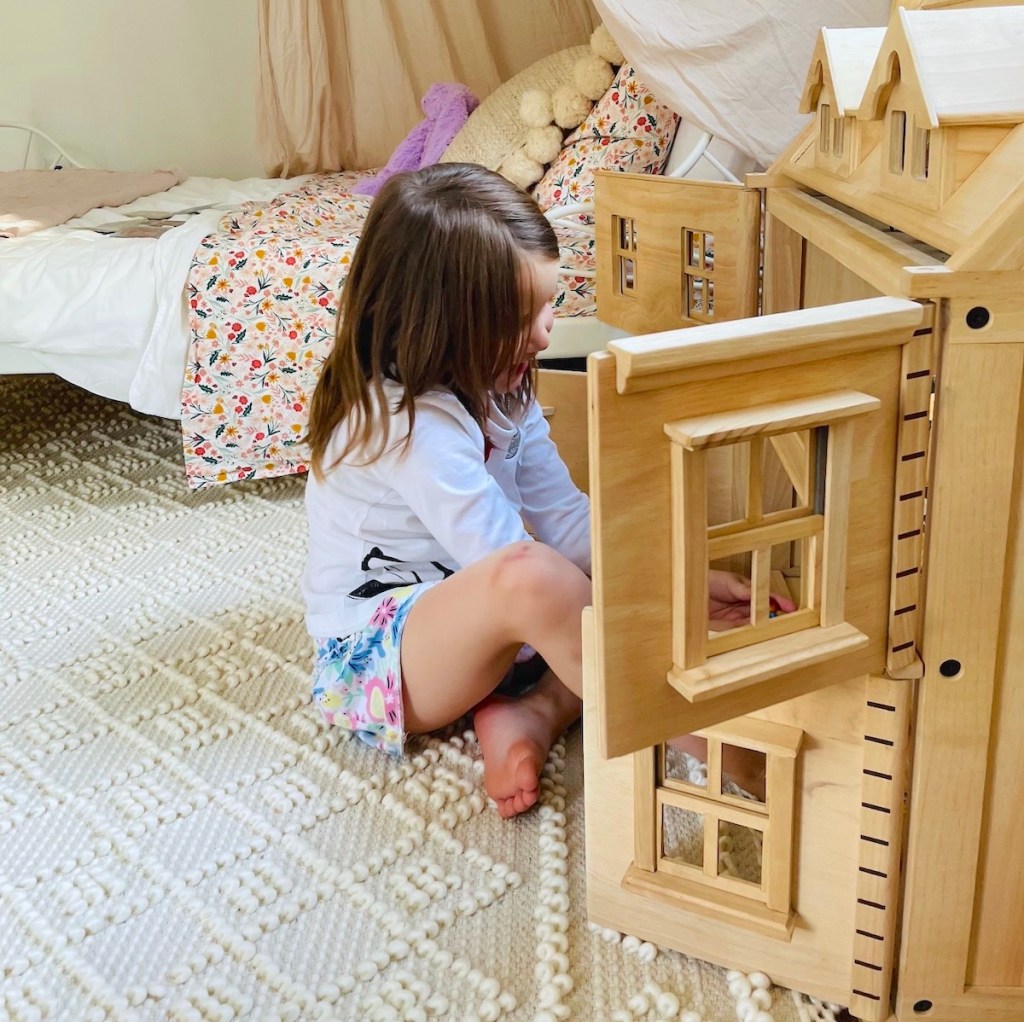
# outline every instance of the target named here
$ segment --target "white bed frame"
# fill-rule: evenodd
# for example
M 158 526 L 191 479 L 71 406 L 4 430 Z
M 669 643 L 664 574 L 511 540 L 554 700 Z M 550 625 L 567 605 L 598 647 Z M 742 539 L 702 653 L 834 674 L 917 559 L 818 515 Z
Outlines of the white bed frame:
M 708 176 L 734 182 L 739 180 L 732 167 L 742 165 L 743 157 L 738 154 L 732 159 L 722 159 L 710 150 L 714 137 L 683 123 L 677 131 L 665 168 L 665 176 L 688 177 L 703 160 L 716 172 Z M 591 352 L 603 349 L 609 341 L 624 336 L 623 332 L 604 323 L 592 316 L 556 317 L 549 347 L 545 354 L 545 359 L 583 358 Z M 66 148 L 40 129 L 19 123 L 0 121 L 0 131 L 7 129 L 25 134 L 24 150 L 14 169 L 28 169 L 30 161 L 44 169 L 58 169 L 68 166 L 83 168 L 88 165 L 69 154 Z M 0 375 L 31 374 L 47 374 L 51 371 L 30 351 L 0 343 Z M 545 213 L 549 221 L 578 218 L 580 214 L 593 213 L 593 202 L 583 202 L 554 207 Z M 594 270 L 580 270 L 577 275 L 594 277 Z
M 88 165 L 71 156 L 68 151 L 49 135 L 35 127 L 14 122 L 0 121 L 0 128 L 24 134 L 24 147 L 19 166 L 11 169 L 27 169 L 34 153 L 37 157 L 37 162 L 43 163 L 41 169 L 61 169 L 68 165 L 84 170 Z M 48 146 L 50 151 L 46 157 L 38 160 L 42 153 L 47 151 L 43 146 Z

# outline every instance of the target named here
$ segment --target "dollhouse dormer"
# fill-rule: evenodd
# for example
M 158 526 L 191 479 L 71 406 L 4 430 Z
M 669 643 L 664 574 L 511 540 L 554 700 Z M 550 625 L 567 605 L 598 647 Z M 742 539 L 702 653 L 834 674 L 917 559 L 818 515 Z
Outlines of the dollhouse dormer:
M 965 10 L 894 10 L 858 108 L 858 118 L 881 123 L 880 190 L 887 195 L 925 210 L 938 210 L 1024 118 L 1024 8 L 1008 6 Z
M 846 178 L 878 141 L 879 128 L 876 122 L 858 119 L 857 114 L 885 32 L 883 28 L 834 29 L 823 28 L 819 33 L 801 100 L 800 112 L 816 114 L 817 127 L 814 155 L 815 168 Z

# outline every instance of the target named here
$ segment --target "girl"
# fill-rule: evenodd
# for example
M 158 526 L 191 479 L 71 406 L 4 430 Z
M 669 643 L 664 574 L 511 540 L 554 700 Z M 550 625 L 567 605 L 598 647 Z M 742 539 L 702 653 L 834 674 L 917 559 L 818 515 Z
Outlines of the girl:
M 590 601 L 589 505 L 558 456 L 532 389 L 532 360 L 548 346 L 559 253 L 553 229 L 531 199 L 502 177 L 474 164 L 440 164 L 390 178 L 371 207 L 344 291 L 335 346 L 326 360 L 310 408 L 311 471 L 306 490 L 310 556 L 303 578 L 308 627 L 316 646 L 313 691 L 325 717 L 388 753 L 400 753 L 406 733 L 433 732 L 472 711 L 484 761 L 484 786 L 503 816 L 513 816 L 537 802 L 541 769 L 554 741 L 581 711 L 581 611 Z M 495 691 L 531 651 L 536 684 L 514 699 Z M 731 578 L 717 587 L 725 613 L 749 598 L 749 588 Z

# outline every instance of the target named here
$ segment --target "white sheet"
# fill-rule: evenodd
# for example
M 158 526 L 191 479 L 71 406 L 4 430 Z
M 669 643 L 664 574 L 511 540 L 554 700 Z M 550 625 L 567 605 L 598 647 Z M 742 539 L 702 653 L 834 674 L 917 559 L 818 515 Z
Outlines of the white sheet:
M 818 29 L 887 25 L 891 0 L 723 0 L 699 4 L 683 0 L 595 0 L 595 5 L 620 48 L 658 99 L 703 129 L 728 142 L 766 167 L 775 160 L 808 121 L 797 110 Z
M 229 180 L 195 177 L 169 190 L 114 208 L 100 208 L 66 224 L 23 237 L 0 241 L 0 343 L 29 351 L 50 371 L 95 393 L 130 403 L 136 410 L 178 419 L 188 335 L 184 291 L 191 259 L 201 239 L 215 227 L 225 211 L 249 199 L 267 200 L 280 192 L 300 185 L 306 178 Z M 74 228 L 116 222 L 134 210 L 170 211 L 213 204 L 222 208 L 202 211 L 156 239 L 113 238 Z

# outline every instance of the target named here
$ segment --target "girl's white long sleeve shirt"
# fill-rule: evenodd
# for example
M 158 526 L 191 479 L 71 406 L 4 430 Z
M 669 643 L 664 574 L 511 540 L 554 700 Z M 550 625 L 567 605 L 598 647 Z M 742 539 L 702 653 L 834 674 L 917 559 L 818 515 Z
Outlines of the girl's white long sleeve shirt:
M 590 574 L 589 500 L 571 480 L 552 440 L 540 407 L 535 401 L 513 422 L 492 403 L 485 435 L 452 393 L 437 390 L 417 399 L 413 432 L 407 446 L 400 442 L 409 431 L 406 414 L 393 414 L 388 449 L 369 465 L 350 459 L 327 472 L 322 480 L 309 473 L 305 493 L 310 548 L 302 583 L 308 632 L 317 637 L 344 636 L 365 624 L 369 599 L 377 602 L 390 589 L 441 579 L 515 541 L 536 539 L 553 547 Z M 325 466 L 349 438 L 345 422 L 330 440 Z M 389 383 L 385 392 L 394 408 L 402 391 Z

